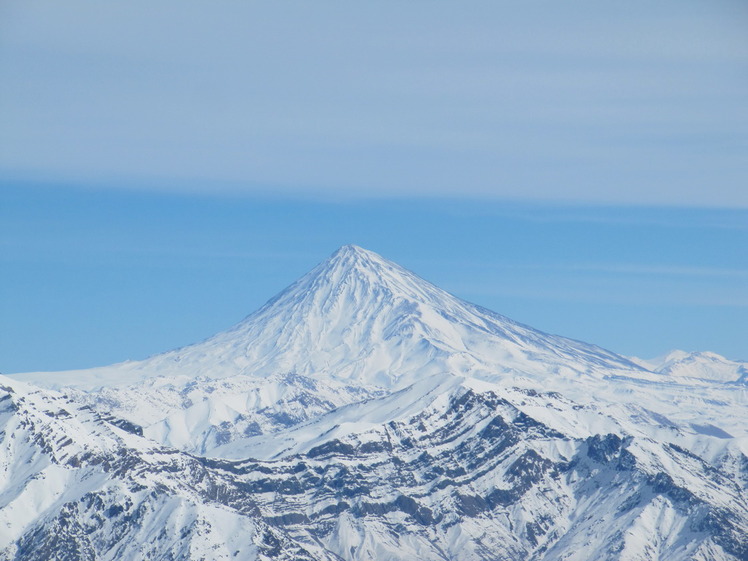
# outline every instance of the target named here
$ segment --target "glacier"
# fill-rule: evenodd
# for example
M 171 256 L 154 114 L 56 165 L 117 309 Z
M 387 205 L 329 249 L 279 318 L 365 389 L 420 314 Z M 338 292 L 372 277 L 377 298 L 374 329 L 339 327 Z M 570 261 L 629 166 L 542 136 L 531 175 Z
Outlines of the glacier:
M 254 559 L 655 560 L 748 560 L 748 365 L 709 353 L 674 352 L 654 360 L 626 357 L 590 344 L 542 332 L 455 297 L 376 253 L 348 244 L 234 327 L 202 342 L 137 361 L 81 371 L 24 373 L 0 377 L 0 559 Z

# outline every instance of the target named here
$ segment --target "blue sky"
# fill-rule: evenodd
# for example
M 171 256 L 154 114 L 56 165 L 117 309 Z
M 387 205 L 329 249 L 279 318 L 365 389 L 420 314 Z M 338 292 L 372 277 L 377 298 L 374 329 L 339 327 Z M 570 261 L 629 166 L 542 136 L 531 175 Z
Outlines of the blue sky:
M 748 219 L 748 6 L 742 1 L 522 2 L 283 2 L 135 0 L 128 2 L 13 0 L 0 4 L 0 181 L 2 217 L 0 371 L 83 367 L 143 356 L 205 337 L 241 318 L 344 243 L 358 243 L 400 263 L 458 295 L 545 330 L 587 340 L 626 354 L 655 355 L 676 347 L 713 350 L 734 358 L 748 358 L 746 230 Z

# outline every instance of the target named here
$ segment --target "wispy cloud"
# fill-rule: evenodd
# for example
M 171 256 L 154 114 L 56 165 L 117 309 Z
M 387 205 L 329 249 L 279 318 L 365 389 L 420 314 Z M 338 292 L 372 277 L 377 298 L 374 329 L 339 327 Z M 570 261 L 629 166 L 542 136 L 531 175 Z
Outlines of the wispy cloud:
M 44 1 L 5 3 L 0 21 L 0 145 L 0 172 L 7 177 L 44 177 L 108 185 L 144 186 L 203 192 L 281 193 L 325 197 L 391 197 L 460 196 L 610 203 L 748 207 L 748 108 L 744 102 L 748 89 L 748 11 L 743 3 L 683 1 L 610 3 L 506 2 L 432 3 L 232 2 L 221 3 L 136 0 L 115 5 L 76 0 L 64 4 Z
M 612 305 L 651 306 L 654 311 L 663 307 L 670 307 L 681 310 L 690 307 L 720 307 L 741 309 L 748 308 L 748 298 L 747 294 L 733 292 L 726 294 L 712 293 L 676 294 L 644 292 L 634 293 L 630 291 L 621 292 L 603 291 L 594 292 L 585 288 L 559 287 L 547 287 L 540 289 L 536 286 L 525 289 L 515 286 L 503 286 L 497 283 L 464 283 L 459 286 L 459 296 L 478 303 L 494 301 L 501 299 L 522 299 L 530 301 L 593 303 L 605 308 Z
M 650 275 L 685 277 L 719 277 L 739 279 L 748 277 L 748 269 L 736 269 L 705 267 L 665 265 L 619 264 L 533 264 L 528 265 L 507 265 L 507 268 L 530 270 L 561 271 L 579 273 L 601 273 L 621 275 L 639 275 L 652 276 Z

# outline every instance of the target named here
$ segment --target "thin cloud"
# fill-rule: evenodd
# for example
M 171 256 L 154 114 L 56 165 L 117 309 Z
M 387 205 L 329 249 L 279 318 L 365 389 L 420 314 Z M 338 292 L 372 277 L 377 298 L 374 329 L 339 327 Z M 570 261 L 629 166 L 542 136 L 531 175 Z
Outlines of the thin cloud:
M 742 3 L 685 1 L 560 4 L 556 2 L 471 2 L 467 5 L 377 2 L 372 4 L 237 2 L 215 3 L 136 0 L 114 5 L 78 0 L 63 5 L 42 0 L 4 4 L 0 32 L 0 173 L 17 179 L 40 177 L 99 185 L 209 193 L 283 193 L 290 196 L 365 198 L 449 196 L 540 201 L 748 207 L 748 109 L 744 101 L 748 92 L 748 12 Z
M 507 267 L 516 269 L 537 270 L 602 273 L 634 275 L 657 275 L 687 277 L 719 277 L 739 279 L 748 277 L 748 270 L 742 269 L 663 265 L 659 266 L 631 264 L 556 264 L 554 265 L 512 265 Z

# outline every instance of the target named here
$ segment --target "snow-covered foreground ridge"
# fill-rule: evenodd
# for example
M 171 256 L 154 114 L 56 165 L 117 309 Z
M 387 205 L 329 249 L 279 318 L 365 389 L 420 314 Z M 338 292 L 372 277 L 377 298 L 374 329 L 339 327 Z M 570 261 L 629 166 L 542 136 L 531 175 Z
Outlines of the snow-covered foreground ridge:
M 0 381 L 0 559 L 165 559 L 548 560 L 577 559 L 748 560 L 748 368 L 712 353 L 676 353 L 651 361 L 626 358 L 592 345 L 541 332 L 454 297 L 395 264 L 357 246 L 346 246 L 234 327 L 203 342 L 143 360 L 84 371 L 18 374 Z

